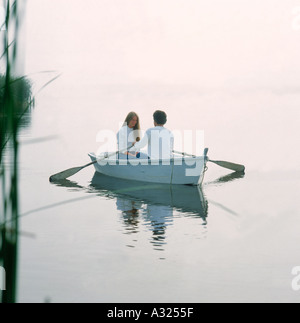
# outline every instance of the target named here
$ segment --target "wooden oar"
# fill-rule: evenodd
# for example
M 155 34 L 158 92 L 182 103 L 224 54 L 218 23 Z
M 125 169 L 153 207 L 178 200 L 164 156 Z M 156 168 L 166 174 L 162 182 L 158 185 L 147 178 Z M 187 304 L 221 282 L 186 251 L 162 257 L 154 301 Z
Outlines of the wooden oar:
M 127 148 L 113 153 L 109 154 L 102 158 L 98 159 L 83 166 L 71 168 L 63 171 L 59 173 L 53 175 L 49 178 L 50 182 L 55 182 L 63 180 L 68 178 L 74 175 L 83 169 L 96 163 L 110 157 L 115 155 L 129 150 L 132 146 L 131 146 Z
M 244 172 L 245 170 L 245 166 L 243 165 L 238 164 L 230 162 L 224 161 L 217 161 L 209 159 L 207 160 L 218 165 L 224 168 L 225 168 L 236 171 L 237 172 Z M 173 152 L 179 154 L 193 157 L 197 157 L 194 155 L 193 155 L 176 151 L 173 150 Z
M 245 166 L 243 165 L 230 162 L 224 161 L 216 161 L 208 159 L 208 161 L 216 164 L 222 167 L 238 172 L 245 172 Z

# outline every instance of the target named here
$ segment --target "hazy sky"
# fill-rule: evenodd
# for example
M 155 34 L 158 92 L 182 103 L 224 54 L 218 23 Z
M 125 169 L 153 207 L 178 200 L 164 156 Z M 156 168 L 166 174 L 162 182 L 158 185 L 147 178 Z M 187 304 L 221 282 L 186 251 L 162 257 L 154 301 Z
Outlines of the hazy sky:
M 27 0 L 26 29 L 22 28 L 26 41 L 26 74 L 54 69 L 63 75 L 51 87 L 51 94 L 42 106 L 57 117 L 47 119 L 43 110 L 38 118 L 49 123 L 39 122 L 40 134 L 47 128 L 50 134 L 65 133 L 68 126 L 72 126 L 70 144 L 65 147 L 71 147 L 75 137 L 82 150 L 76 149 L 81 156 L 86 153 L 87 142 L 93 142 L 98 130 L 110 124 L 115 130 L 131 108 L 137 109 L 143 122 L 143 128 L 151 127 L 153 107 L 166 107 L 169 117 L 168 126 L 172 129 L 205 129 L 206 144 L 224 159 L 240 161 L 247 161 L 247 167 L 252 161 L 254 169 L 263 165 L 270 169 L 269 159 L 278 153 L 279 147 L 285 147 L 285 165 L 288 161 L 292 170 L 300 164 L 294 157 L 295 149 L 298 145 L 299 114 L 300 62 L 300 0 L 107 0 Z M 184 107 L 185 113 L 194 117 L 183 117 L 177 113 Z M 283 161 L 277 158 L 275 167 L 281 168 Z M 83 127 L 87 136 L 81 136 Z
M 97 76 L 98 81 L 102 78 L 106 83 L 119 77 L 120 83 L 135 80 L 149 82 L 156 81 L 181 84 L 195 84 L 203 86 L 238 86 L 288 87 L 294 88 L 300 84 L 300 30 L 296 30 L 300 22 L 300 0 L 212 0 L 208 1 L 194 0 L 28 0 L 27 13 L 27 35 L 31 48 L 26 50 L 29 54 L 27 66 L 32 70 L 58 69 L 75 73 L 83 73 L 91 78 Z

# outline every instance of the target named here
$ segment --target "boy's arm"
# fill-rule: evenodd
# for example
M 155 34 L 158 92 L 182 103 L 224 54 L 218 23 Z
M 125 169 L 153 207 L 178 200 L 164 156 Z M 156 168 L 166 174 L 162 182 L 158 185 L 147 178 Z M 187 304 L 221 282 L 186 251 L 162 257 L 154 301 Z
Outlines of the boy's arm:
M 171 137 L 170 141 L 171 145 L 171 156 L 173 154 L 174 146 L 174 136 L 172 132 L 171 133 Z

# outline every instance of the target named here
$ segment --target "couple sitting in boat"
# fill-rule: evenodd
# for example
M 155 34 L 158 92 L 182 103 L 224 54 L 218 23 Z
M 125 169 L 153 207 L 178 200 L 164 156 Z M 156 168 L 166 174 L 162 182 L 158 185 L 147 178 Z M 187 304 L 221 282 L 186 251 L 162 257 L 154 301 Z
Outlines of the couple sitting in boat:
M 138 115 L 134 112 L 130 112 L 127 116 L 123 125 L 117 135 L 119 155 L 119 159 L 134 159 L 138 158 L 145 159 L 171 159 L 174 145 L 174 137 L 171 131 L 164 127 L 167 121 L 167 116 L 164 111 L 156 110 L 153 115 L 154 127 L 148 129 L 142 139 L 140 141 L 140 124 Z M 143 148 L 148 145 L 148 155 L 139 151 Z

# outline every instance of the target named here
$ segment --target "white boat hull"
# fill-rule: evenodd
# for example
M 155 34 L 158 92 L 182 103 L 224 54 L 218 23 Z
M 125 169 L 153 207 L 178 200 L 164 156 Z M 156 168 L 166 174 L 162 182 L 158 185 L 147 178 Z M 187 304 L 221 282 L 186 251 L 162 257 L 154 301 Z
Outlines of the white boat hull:
M 194 157 L 175 157 L 168 160 L 158 160 L 132 159 L 128 160 L 113 158 L 107 158 L 103 160 L 103 156 L 97 156 L 91 152 L 89 155 L 93 162 L 99 160 L 94 165 L 97 172 L 109 176 L 123 179 L 155 183 L 182 185 L 201 185 L 203 180 L 206 167 L 207 158 L 206 156 Z

